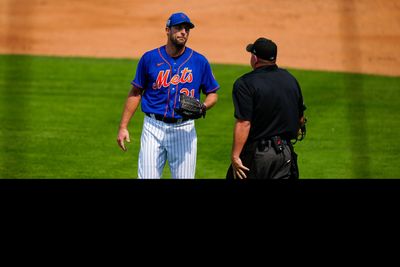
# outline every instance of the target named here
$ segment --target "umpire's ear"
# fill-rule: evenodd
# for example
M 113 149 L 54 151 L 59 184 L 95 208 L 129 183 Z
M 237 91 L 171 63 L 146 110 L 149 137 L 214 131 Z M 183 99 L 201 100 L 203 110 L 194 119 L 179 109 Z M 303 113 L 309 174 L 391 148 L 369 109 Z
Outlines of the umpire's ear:
M 259 58 L 254 54 L 252 54 L 254 57 L 254 62 L 257 63 L 259 62 Z

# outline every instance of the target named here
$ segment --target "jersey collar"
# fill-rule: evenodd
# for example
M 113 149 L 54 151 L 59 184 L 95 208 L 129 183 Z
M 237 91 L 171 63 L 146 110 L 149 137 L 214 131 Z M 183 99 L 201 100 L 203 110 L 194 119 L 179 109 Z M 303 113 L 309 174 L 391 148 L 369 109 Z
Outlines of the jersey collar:
M 163 46 L 159 48 L 159 49 L 163 57 L 171 64 L 175 63 L 179 65 L 184 62 L 190 57 L 192 53 L 192 49 L 188 47 L 185 47 L 185 50 L 183 54 L 176 58 L 174 58 L 168 55 L 168 54 L 166 51 L 166 45 Z

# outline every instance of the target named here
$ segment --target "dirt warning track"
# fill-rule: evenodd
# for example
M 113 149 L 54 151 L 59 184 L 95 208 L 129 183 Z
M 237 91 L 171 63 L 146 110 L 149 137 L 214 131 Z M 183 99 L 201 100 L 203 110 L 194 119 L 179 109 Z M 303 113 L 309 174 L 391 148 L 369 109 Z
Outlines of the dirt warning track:
M 278 65 L 287 67 L 377 74 L 400 76 L 400 2 L 396 0 L 377 1 L 373 0 L 284 0 L 280 1 L 266 0 L 207 0 L 167 1 L 159 0 L 149 1 L 127 0 L 0 0 L 0 54 L 20 54 L 139 58 L 144 52 L 166 43 L 165 22 L 171 13 L 182 11 L 188 15 L 196 26 L 191 32 L 188 46 L 203 54 L 213 63 L 225 63 L 248 64 L 250 55 L 243 48 L 249 43 L 262 36 L 272 39 L 279 45 Z

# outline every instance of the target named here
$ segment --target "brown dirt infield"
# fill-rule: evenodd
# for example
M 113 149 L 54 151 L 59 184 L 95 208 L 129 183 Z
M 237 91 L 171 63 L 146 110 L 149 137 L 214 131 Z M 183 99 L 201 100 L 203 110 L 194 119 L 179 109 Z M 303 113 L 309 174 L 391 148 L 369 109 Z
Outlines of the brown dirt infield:
M 196 26 L 192 31 L 187 45 L 203 54 L 213 63 L 229 63 L 248 64 L 249 56 L 243 47 L 261 36 L 273 39 L 279 45 L 278 64 L 286 67 L 366 73 L 400 76 L 400 2 L 396 0 L 256 0 L 201 0 L 171 1 L 155 0 L 150 1 L 125 0 L 0 0 L 0 54 L 25 54 L 138 58 L 146 51 L 166 43 L 165 22 L 170 14 L 177 11 L 182 11 L 188 14 Z

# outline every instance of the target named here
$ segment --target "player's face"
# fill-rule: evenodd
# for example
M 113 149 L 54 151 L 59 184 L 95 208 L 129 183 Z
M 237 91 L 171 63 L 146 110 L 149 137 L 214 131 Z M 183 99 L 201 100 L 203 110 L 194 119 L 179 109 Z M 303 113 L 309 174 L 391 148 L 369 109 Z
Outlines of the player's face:
M 176 46 L 181 47 L 185 46 L 186 43 L 188 39 L 190 31 L 190 29 L 189 25 L 185 24 L 180 24 L 178 25 L 172 26 L 171 28 L 167 28 L 167 32 L 169 40 Z

